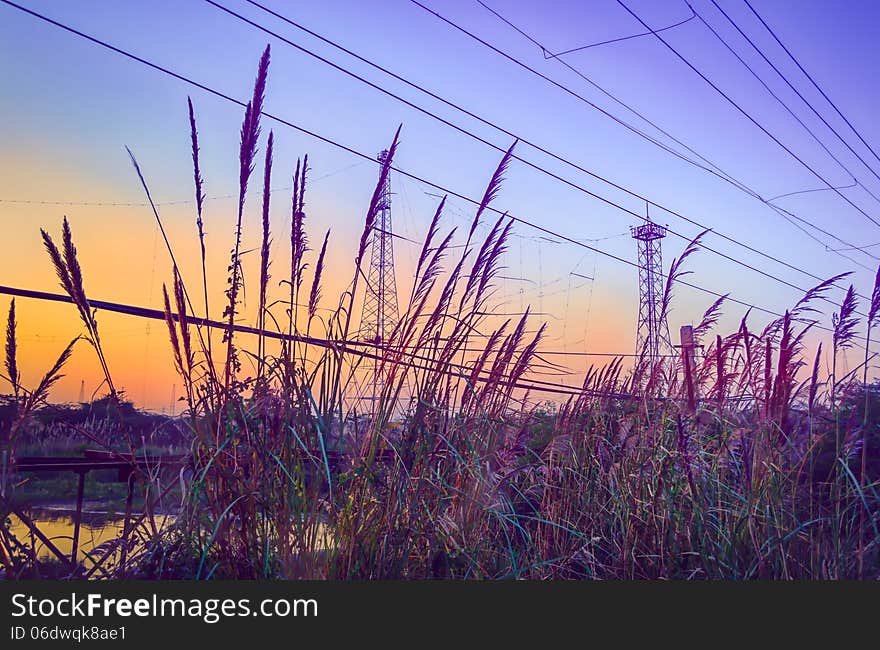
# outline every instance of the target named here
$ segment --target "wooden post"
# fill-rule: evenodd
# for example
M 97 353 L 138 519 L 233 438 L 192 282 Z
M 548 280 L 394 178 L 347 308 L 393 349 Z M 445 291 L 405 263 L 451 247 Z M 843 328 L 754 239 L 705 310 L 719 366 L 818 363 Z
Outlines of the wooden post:
M 696 411 L 696 401 L 695 378 L 696 371 L 695 354 L 695 348 L 693 332 L 693 327 L 689 325 L 680 326 L 680 339 L 682 359 L 686 384 L 688 409 L 692 413 Z
M 83 503 L 84 495 L 84 487 L 86 471 L 78 471 L 79 478 L 76 505 L 76 511 L 74 521 L 74 528 L 71 555 L 71 565 L 76 566 L 77 562 Z

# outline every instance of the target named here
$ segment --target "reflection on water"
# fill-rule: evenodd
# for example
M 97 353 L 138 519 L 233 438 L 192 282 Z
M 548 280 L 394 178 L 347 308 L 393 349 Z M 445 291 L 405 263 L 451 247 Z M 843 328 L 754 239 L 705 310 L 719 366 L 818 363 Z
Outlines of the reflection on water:
M 94 549 L 105 542 L 118 538 L 123 532 L 123 515 L 118 513 L 90 512 L 83 512 L 80 528 L 78 556 L 78 561 L 82 561 Z M 74 529 L 73 510 L 41 508 L 31 510 L 29 516 L 43 534 L 64 554 L 69 557 L 72 550 Z M 29 546 L 31 542 L 31 534 L 27 526 L 15 515 L 11 515 L 12 524 L 11 531 L 19 541 Z M 33 539 L 38 559 L 56 559 L 54 553 L 35 535 Z M 173 522 L 173 515 L 155 515 L 156 525 L 161 530 L 166 524 Z
M 123 513 L 83 512 L 81 521 L 78 554 L 78 562 L 86 561 L 87 566 L 91 566 L 86 554 L 91 553 L 100 545 L 120 537 L 123 531 Z M 41 508 L 32 508 L 28 514 L 31 519 L 45 536 L 68 558 L 72 550 L 74 527 L 74 511 L 67 509 Z M 306 555 L 329 550 L 333 545 L 332 532 L 329 526 L 323 523 L 317 523 L 313 533 L 303 539 L 291 531 L 290 538 L 295 547 L 304 543 L 310 550 L 304 551 Z M 58 561 L 56 555 L 35 534 L 32 538 L 29 528 L 16 516 L 11 514 L 11 532 L 20 542 L 29 548 L 34 543 L 37 556 L 40 560 Z M 174 515 L 157 515 L 155 517 L 156 528 L 160 531 L 175 521 Z M 101 556 L 103 549 L 93 554 L 92 561 Z M 131 518 L 135 519 L 139 516 L 135 512 Z

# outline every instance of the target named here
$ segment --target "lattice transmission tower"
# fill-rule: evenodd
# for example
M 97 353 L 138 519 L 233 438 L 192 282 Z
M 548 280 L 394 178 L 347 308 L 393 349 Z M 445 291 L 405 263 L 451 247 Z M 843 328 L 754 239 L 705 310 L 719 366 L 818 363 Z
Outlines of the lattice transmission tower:
M 361 341 L 384 345 L 399 321 L 398 303 L 394 267 L 391 203 L 391 179 L 389 171 L 381 192 L 371 240 L 371 254 L 358 337 Z M 373 398 L 381 387 L 381 379 L 377 375 L 377 364 L 373 364 Z M 389 152 L 384 150 L 376 156 L 379 162 L 384 164 Z
M 671 353 L 673 349 L 667 319 L 663 316 L 662 305 L 664 290 L 664 285 L 661 242 L 667 233 L 667 228 L 654 223 L 649 220 L 642 225 L 631 227 L 631 235 L 638 243 L 639 289 L 640 295 L 636 347 L 636 353 L 645 355 L 651 362 L 655 362 L 661 355 Z

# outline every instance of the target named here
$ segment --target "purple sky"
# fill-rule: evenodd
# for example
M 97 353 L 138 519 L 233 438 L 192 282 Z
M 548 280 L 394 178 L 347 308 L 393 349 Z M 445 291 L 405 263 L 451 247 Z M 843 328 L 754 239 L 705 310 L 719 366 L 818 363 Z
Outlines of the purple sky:
M 63 214 L 70 217 L 86 269 L 87 289 L 94 298 L 158 307 L 169 268 L 151 213 L 144 207 L 75 205 L 82 202 L 139 203 L 144 199 L 123 147 L 134 150 L 159 203 L 192 199 L 186 97 L 191 94 L 199 119 L 206 193 L 210 198 L 206 219 L 219 297 L 233 220 L 236 185 L 240 108 L 0 4 L 0 161 L 0 217 L 7 225 L 0 247 L 0 284 L 54 291 L 57 286 L 40 245 L 39 226 L 57 232 Z M 641 138 L 594 108 L 487 49 L 407 0 L 295 2 L 264 0 L 267 7 L 574 163 L 710 227 L 822 278 L 848 270 L 861 294 L 871 289 L 876 260 L 858 251 L 844 251 L 854 262 L 826 249 L 846 246 L 798 221 L 817 241 L 753 197 Z M 259 54 L 269 41 L 273 48 L 265 111 L 370 155 L 387 146 L 398 124 L 404 123 L 397 165 L 464 195 L 480 198 L 500 154 L 201 1 L 22 1 L 27 7 L 238 98 L 248 98 Z M 704 82 L 653 35 L 567 54 L 564 61 L 764 198 L 823 187 L 821 182 Z M 694 0 L 693 7 L 751 66 L 831 152 L 825 151 L 696 17 L 661 36 L 799 157 L 835 186 L 859 185 L 839 192 L 879 222 L 880 164 L 805 78 L 741 0 L 715 0 L 874 171 L 859 161 L 758 56 L 710 0 Z M 632 352 L 638 297 L 636 269 L 570 243 L 541 239 L 542 233 L 518 224 L 504 262 L 509 268 L 498 292 L 512 312 L 530 303 L 549 320 L 548 350 Z M 876 151 L 880 152 L 876 107 L 880 101 L 877 3 L 859 0 L 844 2 L 751 0 L 756 10 Z M 332 226 L 331 247 L 341 286 L 350 276 L 351 259 L 377 171 L 374 165 L 267 119 L 276 139 L 273 223 L 282 273 L 289 197 L 285 190 L 298 155 L 310 154 L 309 228 L 314 243 Z M 636 218 L 514 161 L 495 207 L 634 262 L 637 249 L 627 230 Z M 550 50 L 559 51 L 644 31 L 616 0 L 523 2 L 485 2 Z M 692 154 L 540 50 L 474 0 L 424 0 L 424 4 L 652 137 L 692 158 Z M 106 315 L 106 338 L 129 367 L 128 396 L 157 409 L 169 402 L 163 332 L 148 334 L 143 323 Z M 407 87 L 240 0 L 218 2 L 505 149 L 512 139 Z M 779 312 L 796 302 L 801 293 L 703 250 L 689 261 L 691 282 Z M 779 198 L 775 204 L 859 247 L 880 241 L 880 228 L 829 190 Z M 70 311 L 20 302 L 24 346 L 32 351 L 34 376 L 78 329 Z M 394 231 L 421 241 L 436 204 L 435 189 L 395 175 Z M 644 213 L 644 202 L 520 143 L 517 154 L 636 213 Z M 197 276 L 192 205 L 182 203 L 161 208 L 193 281 Z M 711 234 L 705 244 L 798 286 L 811 287 L 816 281 Z M 689 17 L 688 4 L 674 0 L 625 0 L 654 29 Z M 671 329 L 698 319 L 713 297 L 681 286 L 670 320 Z M 399 240 L 395 245 L 401 293 L 406 292 L 418 247 Z M 87 350 L 58 390 L 72 400 L 92 369 Z M 653 207 L 650 215 L 688 238 L 701 229 Z M 461 227 L 473 214 L 470 204 L 452 199 L 444 225 Z M 746 308 L 728 304 L 720 331 L 735 327 Z M 670 235 L 663 243 L 666 267 L 686 242 Z M 763 326 L 769 316 L 754 312 L 753 327 Z M 21 200 L 71 202 L 66 205 L 26 204 Z M 246 243 L 258 241 L 255 216 Z M 593 283 L 570 273 L 596 276 Z

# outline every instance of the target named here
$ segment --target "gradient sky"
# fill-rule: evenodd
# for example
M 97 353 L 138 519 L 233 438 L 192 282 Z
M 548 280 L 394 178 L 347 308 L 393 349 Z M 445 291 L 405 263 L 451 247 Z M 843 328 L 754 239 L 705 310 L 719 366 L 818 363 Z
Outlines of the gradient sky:
M 137 155 L 190 284 L 199 279 L 186 99 L 193 96 L 201 139 L 212 299 L 220 305 L 235 213 L 240 108 L 0 4 L 0 218 L 6 226 L 0 246 L 0 284 L 50 291 L 59 289 L 40 241 L 40 226 L 57 235 L 63 214 L 70 218 L 90 297 L 158 308 L 171 265 L 146 206 L 76 205 L 82 203 L 143 203 L 144 197 L 123 146 Z M 874 273 L 826 249 L 843 246 L 814 231 L 815 241 L 757 200 L 636 136 L 606 116 L 469 39 L 407 0 L 294 2 L 264 1 L 280 13 L 515 133 L 672 209 L 823 278 L 847 270 L 861 293 L 869 294 Z M 268 41 L 273 45 L 265 110 L 372 156 L 388 145 L 398 124 L 404 124 L 397 165 L 467 196 L 480 197 L 501 155 L 200 1 L 21 1 L 32 9 L 241 99 L 249 98 L 258 57 Z M 766 198 L 823 185 L 731 106 L 652 35 L 568 54 L 565 61 Z M 529 304 L 549 321 L 546 349 L 630 353 L 634 346 L 638 293 L 636 269 L 567 242 L 552 241 L 520 224 L 505 256 L 506 275 L 528 280 L 502 280 L 499 293 L 512 313 Z M 877 28 L 880 12 L 875 1 L 753 0 L 753 5 L 869 143 L 880 143 Z M 298 156 L 309 153 L 308 231 L 314 245 L 332 227 L 325 305 L 351 278 L 355 248 L 377 167 L 268 119 L 276 138 L 273 214 L 275 273 L 280 281 L 288 250 L 290 178 Z M 634 262 L 637 248 L 627 232 L 636 219 L 514 161 L 495 207 Z M 853 181 L 697 19 L 662 36 L 800 157 L 836 186 Z M 560 51 L 644 30 L 615 0 L 485 1 L 552 51 Z M 140 405 L 167 410 L 175 383 L 164 324 L 98 313 L 115 381 Z M 474 0 L 425 0 L 425 4 L 640 129 L 677 146 L 535 47 Z M 25 384 L 35 382 L 79 328 L 72 307 L 19 299 L 20 353 Z M 506 149 L 511 139 L 340 53 L 240 0 L 217 1 Z M 880 183 L 775 75 L 708 0 L 694 0 L 693 6 L 765 80 L 866 188 L 880 197 Z M 801 294 L 703 250 L 689 261 L 693 283 L 781 312 Z M 880 229 L 834 194 L 828 191 L 784 197 L 777 204 L 859 246 L 880 241 Z M 740 0 L 716 0 L 876 171 L 879 165 Z M 431 187 L 394 175 L 394 231 L 421 241 L 437 201 Z M 641 214 L 645 204 L 521 144 L 519 155 Z M 97 362 L 82 344 L 57 390 L 58 399 L 76 399 L 83 379 L 87 395 L 97 387 Z M 705 244 L 804 288 L 816 282 L 710 234 Z M 655 29 L 688 17 L 688 5 L 678 0 L 627 0 L 627 4 Z M 669 327 L 698 320 L 713 297 L 679 286 Z M 395 242 L 400 293 L 407 296 L 418 246 Z M 474 214 L 467 202 L 451 199 L 443 225 L 462 228 Z M 861 185 L 840 191 L 879 221 L 880 205 Z M 248 204 L 245 249 L 257 246 L 259 197 L 253 190 Z M 651 216 L 690 238 L 701 229 L 655 209 Z M 719 331 L 734 328 L 746 309 L 728 304 Z M 665 266 L 682 250 L 685 241 L 671 236 L 664 241 Z M 252 288 L 257 275 L 253 254 L 244 267 Z M 871 269 L 876 262 L 861 252 L 845 253 Z M 757 329 L 770 317 L 754 311 L 750 322 Z M 571 369 L 581 371 L 587 360 L 569 357 Z M 592 283 L 570 272 L 596 277 Z

